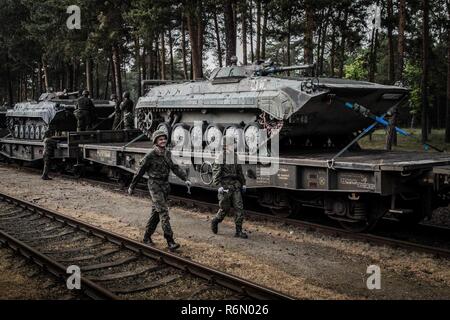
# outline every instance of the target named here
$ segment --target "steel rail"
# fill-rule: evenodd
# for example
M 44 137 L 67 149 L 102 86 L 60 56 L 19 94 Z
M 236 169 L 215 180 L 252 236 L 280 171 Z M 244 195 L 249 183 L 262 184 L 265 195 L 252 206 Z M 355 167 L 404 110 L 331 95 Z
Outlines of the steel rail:
M 262 286 L 236 276 L 220 271 L 186 259 L 174 254 L 148 246 L 113 232 L 102 229 L 85 222 L 39 206 L 0 192 L 0 201 L 7 202 L 25 209 L 30 210 L 40 215 L 65 224 L 84 232 L 142 255 L 166 264 L 173 267 L 187 272 L 193 275 L 230 290 L 236 293 L 252 299 L 263 300 L 293 300 L 294 298 L 274 290 Z M 20 253 L 22 247 L 31 257 L 38 257 L 39 261 L 43 261 L 59 271 L 58 275 L 61 275 L 61 266 L 66 273 L 66 269 L 57 263 L 48 261 L 50 259 L 23 243 L 5 234 L 5 237 L 17 247 Z M 84 280 L 93 291 L 103 289 L 88 280 Z M 112 295 L 111 299 L 116 298 Z

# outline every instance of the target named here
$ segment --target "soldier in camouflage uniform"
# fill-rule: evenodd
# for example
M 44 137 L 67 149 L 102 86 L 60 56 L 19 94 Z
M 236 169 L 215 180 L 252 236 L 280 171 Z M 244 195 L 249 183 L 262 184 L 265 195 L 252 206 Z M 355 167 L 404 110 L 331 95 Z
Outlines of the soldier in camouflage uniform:
M 42 175 L 42 179 L 45 180 L 52 180 L 48 175 L 51 165 L 51 161 L 54 156 L 54 152 L 57 146 L 57 141 L 53 139 L 52 138 L 53 133 L 49 130 L 45 133 L 44 145 L 44 149 L 43 156 L 44 166 Z
M 161 221 L 162 228 L 170 250 L 176 250 L 180 246 L 173 240 L 173 232 L 170 224 L 170 220 L 167 203 L 170 190 L 170 185 L 168 180 L 170 171 L 172 171 L 190 187 L 191 182 L 187 180 L 187 175 L 181 168 L 172 161 L 171 155 L 170 151 L 166 150 L 167 140 L 167 136 L 165 132 L 161 131 L 156 131 L 152 137 L 154 148 L 142 159 L 140 168 L 134 177 L 127 193 L 131 195 L 139 179 L 147 172 L 148 178 L 148 186 L 152 200 L 151 216 L 148 222 L 143 242 L 152 245 L 153 243 L 151 237 L 155 231 L 158 224 Z
M 90 128 L 92 124 L 95 120 L 96 115 L 95 112 L 95 107 L 92 101 L 89 97 L 89 91 L 84 90 L 82 94 L 83 96 L 78 99 L 76 107 L 74 114 L 77 119 L 77 132 L 85 131 Z
M 114 115 L 113 127 L 112 125 L 112 130 L 119 130 L 122 120 L 122 113 L 121 111 L 119 102 L 116 94 L 112 94 L 110 99 L 115 105 L 114 112 L 113 117 Z
M 244 218 L 244 214 L 242 194 L 246 189 L 246 183 L 241 164 L 238 163 L 237 159 L 237 155 L 234 142 L 224 140 L 223 138 L 224 152 L 220 154 L 213 164 L 213 184 L 219 187 L 218 194 L 219 204 L 220 208 L 216 216 L 211 223 L 211 228 L 214 234 L 218 234 L 218 226 L 223 220 L 233 206 L 235 210 L 235 222 L 236 230 L 235 237 L 244 238 L 244 239 L 248 238 L 247 234 L 242 231 L 242 227 Z
M 123 96 L 123 100 L 120 106 L 120 109 L 123 114 L 124 130 L 129 130 L 134 128 L 134 117 L 133 113 L 134 103 L 130 98 L 130 93 L 128 92 L 124 92 Z

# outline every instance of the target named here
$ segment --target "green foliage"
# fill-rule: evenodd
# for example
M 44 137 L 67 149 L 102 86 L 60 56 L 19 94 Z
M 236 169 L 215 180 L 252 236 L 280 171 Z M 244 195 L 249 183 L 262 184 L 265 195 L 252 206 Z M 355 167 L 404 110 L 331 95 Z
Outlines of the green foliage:
M 420 84 L 421 78 L 421 67 L 412 61 L 408 60 L 405 65 L 404 75 L 405 83 L 411 90 L 410 96 L 411 108 L 411 114 L 420 114 L 421 104 L 421 95 L 422 93 Z
M 344 70 L 345 77 L 346 79 L 357 80 L 367 80 L 368 74 L 368 69 L 367 64 L 368 66 L 366 55 L 362 53 L 361 53 L 356 56 L 356 57 L 346 64 L 345 63 Z

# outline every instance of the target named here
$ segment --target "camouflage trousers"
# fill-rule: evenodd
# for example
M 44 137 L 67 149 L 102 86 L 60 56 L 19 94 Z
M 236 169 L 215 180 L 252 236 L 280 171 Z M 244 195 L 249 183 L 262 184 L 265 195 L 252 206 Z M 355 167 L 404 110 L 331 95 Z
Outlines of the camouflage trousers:
M 120 130 L 121 123 L 122 119 L 121 113 L 116 112 L 114 118 L 114 120 L 112 130 Z
M 228 214 L 232 206 L 235 210 L 235 223 L 237 227 L 242 227 L 244 216 L 243 202 L 242 195 L 240 189 L 234 190 L 230 189 L 229 193 L 220 194 L 218 195 L 219 205 L 220 208 L 215 218 L 217 222 L 222 222 L 227 214 Z
M 134 128 L 134 117 L 132 112 L 129 112 L 124 114 L 124 129 L 126 130 L 130 130 Z
M 173 232 L 170 224 L 170 220 L 167 202 L 170 191 L 170 186 L 168 182 L 155 182 L 149 180 L 148 185 L 152 201 L 151 214 L 147 224 L 147 228 L 146 233 L 149 236 L 153 235 L 156 229 L 159 222 L 161 222 L 163 232 L 166 239 L 173 239 Z
M 51 164 L 51 157 L 48 155 L 44 155 L 43 157 L 44 165 L 43 170 L 42 177 L 48 177 L 48 174 L 50 170 Z

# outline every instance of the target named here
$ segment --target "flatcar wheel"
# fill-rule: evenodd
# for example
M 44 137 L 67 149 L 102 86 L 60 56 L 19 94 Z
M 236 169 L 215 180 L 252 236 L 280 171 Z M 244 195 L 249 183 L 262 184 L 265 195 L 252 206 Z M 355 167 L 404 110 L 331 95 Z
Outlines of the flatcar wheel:
M 359 221 L 352 222 L 348 221 L 339 221 L 340 225 L 345 229 L 351 232 L 356 233 L 368 232 L 374 229 L 378 221 L 378 219 L 369 219 L 371 220 Z
M 287 218 L 291 216 L 292 212 L 291 208 L 287 207 L 282 207 L 284 208 L 271 208 L 270 210 L 273 215 L 282 218 Z

